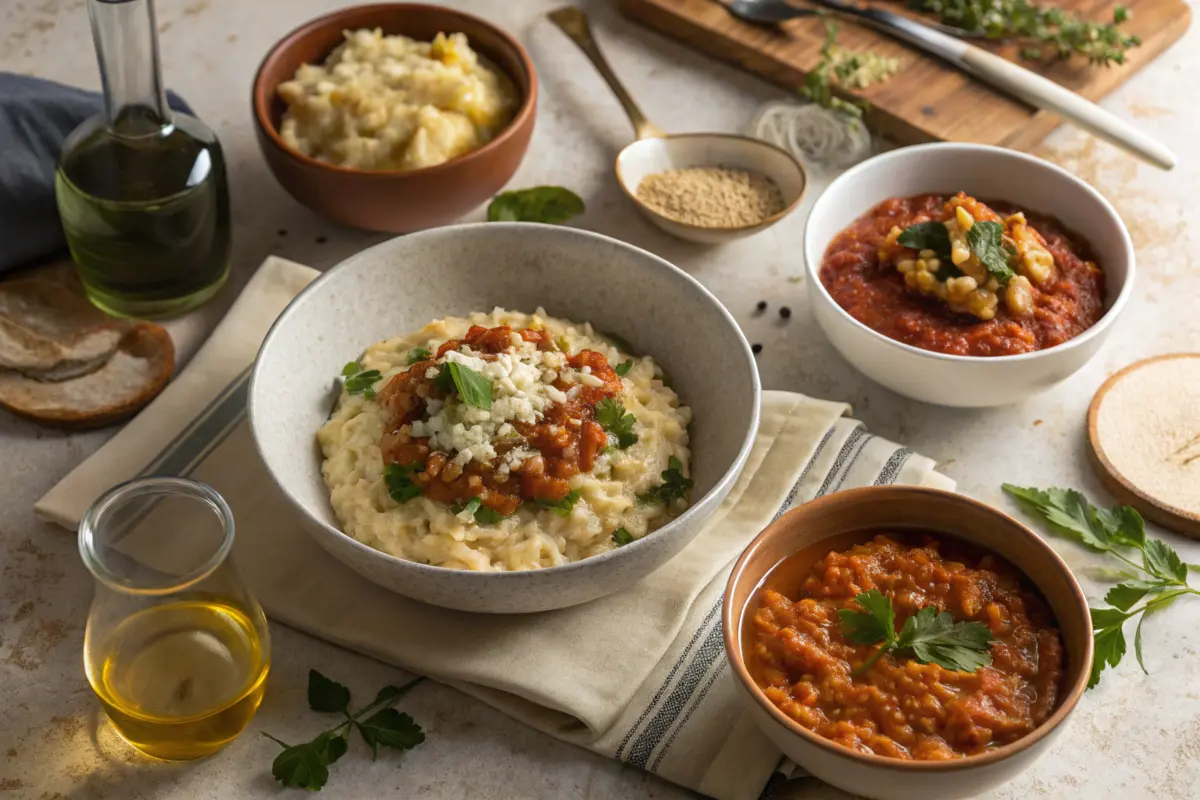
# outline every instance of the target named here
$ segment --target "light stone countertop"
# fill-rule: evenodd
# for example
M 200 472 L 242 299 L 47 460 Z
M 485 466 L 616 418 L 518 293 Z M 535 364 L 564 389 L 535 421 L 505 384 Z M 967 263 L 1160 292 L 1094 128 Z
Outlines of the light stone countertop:
M 907 401 L 858 376 L 829 346 L 810 318 L 798 249 L 806 210 L 825 180 L 814 181 L 804 208 L 764 234 L 715 250 L 671 240 L 638 217 L 611 178 L 612 156 L 631 136 L 617 105 L 578 51 L 543 19 L 552 2 L 455 2 L 497 22 L 525 42 L 539 69 L 543 91 L 534 142 L 512 187 L 549 183 L 570 186 L 587 200 L 588 212 L 577 224 L 652 250 L 684 268 L 716 293 L 764 350 L 759 359 L 764 386 L 849 401 L 870 429 L 938 460 L 965 493 L 1005 508 L 1000 482 L 1078 487 L 1107 503 L 1084 459 L 1084 412 L 1104 376 L 1135 360 L 1159 353 L 1200 349 L 1200 243 L 1186 216 L 1200 181 L 1200 112 L 1194 83 L 1200 75 L 1200 31 L 1195 30 L 1105 103 L 1175 149 L 1181 165 L 1171 174 L 1156 171 L 1074 130 L 1059 130 L 1039 153 L 1083 176 L 1112 200 L 1132 230 L 1139 257 L 1139 288 L 1106 349 L 1067 383 L 1022 405 L 987 411 L 949 410 Z M 0 799 L 266 798 L 280 794 L 268 771 L 277 747 L 257 734 L 265 729 L 286 740 L 305 741 L 323 723 L 304 706 L 304 682 L 309 667 L 346 682 L 360 698 L 401 677 L 398 670 L 273 624 L 274 667 L 266 699 L 249 732 L 215 757 L 182 766 L 151 762 L 122 745 L 105 724 L 81 668 L 82 635 L 92 587 L 70 535 L 33 519 L 33 502 L 110 434 L 66 435 L 0 416 Z M 158 0 L 165 83 L 182 94 L 218 133 L 227 153 L 234 201 L 237 286 L 270 253 L 324 268 L 384 237 L 333 227 L 290 199 L 270 176 L 254 142 L 248 101 L 251 77 L 265 50 L 292 26 L 341 4 L 327 0 Z M 1146 677 L 1130 656 L 1083 700 L 1066 735 L 1041 762 L 989 798 L 1103 798 L 1183 800 L 1200 796 L 1200 602 L 1183 601 L 1145 625 Z M 446 687 L 427 683 L 401 703 L 428 730 L 428 743 L 401 758 L 388 753 L 372 764 L 358 743 L 335 767 L 323 797 L 504 798 L 680 798 L 692 795 L 651 776 L 545 737 Z M 617 17 L 606 2 L 588 3 L 604 48 L 645 109 L 667 130 L 736 130 L 744 125 L 760 101 L 781 96 L 780 91 Z M 99 86 L 84 0 L 0 0 L 0 68 L 91 87 Z M 1094 599 L 1105 591 L 1086 571 L 1099 561 L 1069 544 L 1055 542 Z M 1200 544 L 1163 533 L 1188 561 L 1200 562 Z M 846 795 L 808 780 L 795 795 L 821 799 Z M 214 321 L 236 294 L 230 289 L 194 326 Z M 796 311 L 785 325 L 774 312 L 784 303 Z M 752 314 L 760 298 L 772 302 L 766 316 Z

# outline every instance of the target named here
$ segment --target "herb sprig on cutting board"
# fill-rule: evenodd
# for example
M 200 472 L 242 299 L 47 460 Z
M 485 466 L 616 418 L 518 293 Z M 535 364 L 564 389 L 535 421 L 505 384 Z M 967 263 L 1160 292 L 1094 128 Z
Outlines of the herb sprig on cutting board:
M 1144 520 L 1136 510 L 1126 505 L 1104 510 L 1093 505 L 1078 491 L 1053 487 L 1045 490 L 1003 484 L 1003 489 L 1044 521 L 1049 532 L 1076 542 L 1093 551 L 1104 553 L 1124 564 L 1120 582 L 1109 590 L 1103 599 L 1107 607 L 1091 609 L 1095 643 L 1095 655 L 1088 688 L 1096 687 L 1104 670 L 1119 665 L 1127 650 L 1124 624 L 1137 617 L 1133 649 L 1139 666 L 1149 675 L 1143 658 L 1142 627 L 1148 614 L 1163 610 L 1185 595 L 1200 595 L 1200 591 L 1188 584 L 1188 570 L 1200 568 L 1186 563 L 1163 541 L 1146 537 Z

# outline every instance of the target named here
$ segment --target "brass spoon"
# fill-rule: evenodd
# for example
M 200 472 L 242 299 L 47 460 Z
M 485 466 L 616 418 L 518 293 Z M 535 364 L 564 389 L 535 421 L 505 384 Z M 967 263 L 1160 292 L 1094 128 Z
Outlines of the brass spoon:
M 585 12 L 575 7 L 564 7 L 549 13 L 549 17 L 586 55 L 620 103 L 635 131 L 635 140 L 617 153 L 615 173 L 622 190 L 647 218 L 663 230 L 682 239 L 709 244 L 724 243 L 765 230 L 797 207 L 808 183 L 804 168 L 791 154 L 766 142 L 743 135 L 716 133 L 668 134 L 645 116 L 616 76 L 594 40 Z M 637 197 L 636 188 L 645 177 L 665 170 L 716 166 L 745 170 L 765 175 L 779 187 L 785 203 L 783 210 L 757 223 L 731 227 L 705 227 L 678 221 L 649 207 Z

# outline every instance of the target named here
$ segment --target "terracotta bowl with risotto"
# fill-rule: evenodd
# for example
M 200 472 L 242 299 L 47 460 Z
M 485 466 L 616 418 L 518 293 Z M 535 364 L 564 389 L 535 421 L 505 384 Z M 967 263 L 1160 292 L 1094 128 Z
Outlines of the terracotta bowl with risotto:
M 294 199 L 334 222 L 366 230 L 405 233 L 447 224 L 479 206 L 502 189 L 524 159 L 534 127 L 538 86 L 536 73 L 527 52 L 512 36 L 479 17 L 439 6 L 399 3 L 347 7 L 314 19 L 293 30 L 269 50 L 258 69 L 253 83 L 251 102 L 257 138 L 272 174 Z M 426 148 L 425 142 L 410 139 L 406 121 L 395 122 L 395 95 L 379 98 L 380 113 L 392 114 L 391 120 L 379 129 L 381 138 L 395 128 L 400 144 L 372 145 L 370 131 L 380 120 L 358 127 L 366 145 L 403 154 L 391 159 L 339 158 L 319 151 L 284 131 L 289 105 L 279 92 L 280 85 L 295 81 L 300 67 L 323 64 L 350 32 L 378 29 L 383 37 L 401 35 L 422 43 L 434 42 L 434 55 L 446 52 L 444 37 L 452 40 L 450 47 L 462 47 L 460 33 L 485 69 L 495 74 L 511 97 L 500 120 L 479 121 L 481 112 L 473 107 L 462 114 L 416 122 L 427 129 L 419 135 L 432 140 L 435 132 L 462 128 L 472 117 L 481 131 L 471 146 L 454 146 L 451 158 L 412 156 L 407 152 Z M 438 109 L 452 100 L 417 98 L 415 105 Z M 457 53 L 450 51 L 442 61 L 450 66 L 462 62 Z M 316 97 L 317 102 L 338 104 L 339 98 Z M 306 112 L 309 122 L 319 106 L 313 105 Z M 464 86 L 464 95 L 479 88 Z M 328 125 L 326 131 L 344 126 Z
M 1012 778 L 1049 750 L 1086 688 L 1093 661 L 1093 634 L 1086 598 L 1064 562 L 1031 530 L 999 511 L 962 495 L 927 488 L 892 486 L 841 491 L 796 508 L 770 525 L 753 541 L 734 566 L 724 595 L 723 617 L 726 652 L 744 704 L 765 734 L 808 773 L 852 793 L 878 800 L 933 800 L 974 797 Z

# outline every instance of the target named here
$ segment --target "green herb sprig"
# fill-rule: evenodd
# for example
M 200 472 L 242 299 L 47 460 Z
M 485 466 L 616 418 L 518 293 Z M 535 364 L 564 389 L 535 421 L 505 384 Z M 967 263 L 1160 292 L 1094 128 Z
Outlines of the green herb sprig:
M 474 497 L 462 506 L 456 506 L 452 508 L 453 513 L 457 514 L 469 513 L 478 525 L 495 524 L 507 518 L 507 516 L 488 506 L 483 505 L 480 498 Z
M 830 19 L 824 19 L 824 37 L 818 62 L 806 77 L 800 93 L 815 104 L 843 114 L 855 120 L 861 117 L 869 105 L 863 100 L 846 101 L 834 94 L 834 88 L 861 89 L 888 79 L 900 69 L 899 59 L 883 57 L 873 52 L 851 54 L 836 44 L 838 25 Z
M 888 652 L 894 655 L 907 654 L 920 663 L 934 663 L 951 670 L 972 672 L 991 663 L 990 644 L 992 639 L 990 629 L 980 622 L 955 622 L 949 612 L 939 612 L 932 606 L 920 609 L 906 620 L 898 635 L 895 629 L 895 615 L 891 600 L 874 589 L 856 596 L 855 600 L 866 612 L 849 609 L 839 609 L 843 635 L 853 644 L 882 644 L 853 674 L 862 674 Z
M 523 221 L 559 224 L 585 212 L 586 208 L 583 200 L 573 192 L 562 187 L 552 186 L 539 186 L 526 189 L 509 191 L 496 195 L 490 203 L 487 210 L 487 218 L 488 222 L 501 221 Z
M 626 449 L 639 441 L 639 435 L 633 432 L 633 427 L 636 423 L 636 418 L 631 414 L 626 413 L 624 406 L 614 398 L 605 398 L 595 405 L 595 420 L 609 435 L 619 449 Z
M 405 694 L 424 679 L 418 678 L 402 686 L 386 686 L 377 693 L 375 700 L 353 713 L 349 710 L 351 695 L 348 687 L 327 678 L 315 670 L 309 670 L 307 695 L 310 709 L 324 713 L 338 713 L 345 717 L 345 722 L 323 732 L 307 743 L 292 746 L 267 733 L 262 734 L 284 748 L 272 763 L 272 774 L 283 786 L 317 791 L 326 785 L 329 775 L 328 768 L 348 751 L 348 734 L 355 728 L 372 751 L 372 759 L 376 758 L 381 746 L 399 750 L 410 750 L 425 741 L 425 734 L 411 716 L 392 707 Z
M 341 374 L 345 378 L 344 385 L 347 392 L 352 395 L 362 394 L 369 400 L 375 397 L 374 385 L 382 378 L 382 374 L 378 369 L 364 370 L 359 362 L 349 362 L 344 366 Z
M 634 541 L 634 537 L 623 527 L 619 527 L 612 535 L 612 541 L 619 547 L 626 545 Z
M 1126 51 L 1142 44 L 1138 36 L 1123 33 L 1118 27 L 1132 17 L 1130 12 L 1122 5 L 1115 6 L 1112 24 L 1100 24 L 1081 20 L 1056 7 L 1035 5 L 1027 0 L 908 0 L 908 7 L 937 16 L 942 23 L 995 40 L 1014 39 L 1031 43 L 1020 52 L 1023 58 L 1037 60 L 1048 52 L 1062 60 L 1077 54 L 1086 57 L 1091 63 L 1103 65 L 1124 63 Z
M 618 376 L 624 377 L 633 366 L 633 362 L 631 359 L 620 363 L 614 366 L 614 370 Z
M 1015 275 L 1010 265 L 1011 254 L 1004 247 L 1002 238 L 1004 228 L 1001 223 L 993 221 L 976 221 L 967 233 L 968 246 L 982 266 L 1001 284 L 1007 284 Z
M 676 456 L 670 456 L 667 469 L 661 472 L 660 476 L 663 482 L 660 486 L 654 487 L 642 494 L 637 495 L 638 502 L 643 505 L 663 504 L 669 505 L 676 500 L 687 500 L 688 496 L 693 485 L 693 479 L 683 477 L 683 464 Z
M 385 465 L 383 471 L 383 477 L 390 497 L 399 504 L 403 504 L 419 496 L 422 492 L 421 487 L 412 480 L 413 473 L 421 471 L 424 466 L 422 462 L 417 461 L 403 465 L 392 462 Z
M 565 517 L 570 516 L 574 506 L 581 496 L 579 490 L 570 490 L 565 496 L 557 500 L 536 499 L 534 503 L 537 507 L 554 511 L 560 516 Z
M 412 366 L 423 361 L 429 360 L 433 357 L 433 353 L 427 349 L 419 347 L 410 351 L 407 360 L 407 365 Z
M 1141 669 L 1148 674 L 1142 653 L 1142 624 L 1149 613 L 1164 609 L 1184 595 L 1198 595 L 1200 591 L 1187 585 L 1188 566 L 1164 541 L 1146 538 L 1144 519 L 1129 505 L 1105 509 L 1094 506 L 1078 491 L 1053 487 L 1048 489 L 1025 488 L 1005 483 L 1003 490 L 1041 518 L 1050 532 L 1117 559 L 1134 571 L 1120 573 L 1123 580 L 1107 592 L 1104 599 L 1109 607 L 1090 609 L 1094 632 L 1095 655 L 1088 688 L 1096 687 L 1105 668 L 1118 666 L 1127 651 L 1123 628 L 1126 621 L 1139 616 L 1134 637 L 1135 656 Z M 1140 552 L 1140 562 L 1129 556 Z
M 464 403 L 483 409 L 490 409 L 492 405 L 493 391 L 491 381 L 476 371 L 458 362 L 448 361 L 434 380 L 435 387 L 444 394 L 448 394 L 456 390 Z

